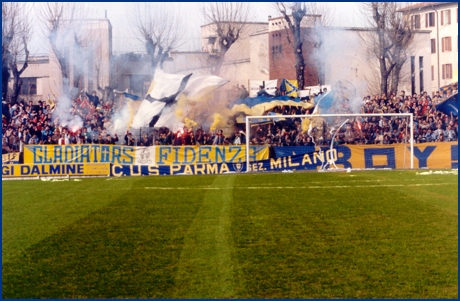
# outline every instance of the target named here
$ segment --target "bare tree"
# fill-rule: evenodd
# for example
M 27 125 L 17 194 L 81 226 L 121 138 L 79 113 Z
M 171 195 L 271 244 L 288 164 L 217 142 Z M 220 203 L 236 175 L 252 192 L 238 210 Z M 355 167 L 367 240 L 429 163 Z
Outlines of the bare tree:
M 30 40 L 32 32 L 30 20 L 26 8 L 26 3 L 8 2 L 2 2 L 2 98 L 7 101 L 8 99 L 8 84 L 11 74 L 13 75 L 13 94 L 11 97 L 11 102 L 16 102 L 21 90 L 22 82 L 20 75 L 28 68 L 29 56 L 28 44 Z M 19 62 L 22 62 L 22 66 L 18 68 Z
M 274 7 L 281 14 L 285 21 L 285 27 L 287 34 L 287 40 L 292 46 L 295 59 L 296 78 L 298 82 L 298 86 L 301 90 L 305 85 L 305 68 L 307 63 L 304 51 L 304 44 L 309 38 L 312 45 L 313 53 L 314 62 L 308 62 L 316 66 L 317 84 L 322 86 L 325 74 L 324 65 L 326 59 L 324 55 L 320 55 L 324 41 L 325 27 L 329 26 L 334 19 L 333 10 L 328 6 L 322 3 L 312 2 L 275 2 Z
M 252 15 L 252 8 L 250 3 L 246 2 L 211 2 L 203 4 L 202 11 L 205 22 L 209 22 L 210 28 L 217 36 L 216 38 L 217 48 L 210 54 L 212 59 L 211 69 L 211 73 L 215 75 L 219 75 L 227 52 L 240 37 L 248 25 L 249 20 Z
M 410 19 L 404 18 L 402 13 L 398 11 L 401 7 L 401 3 L 392 2 L 393 9 L 390 12 L 390 36 L 394 43 L 394 45 L 389 54 L 390 58 L 395 64 L 395 66 L 390 79 L 390 91 L 397 92 L 399 83 L 403 75 L 401 73 L 403 66 L 407 62 L 409 50 L 413 49 L 414 43 L 414 35 L 411 29 Z
M 145 2 L 143 3 L 137 3 L 133 4 L 130 16 L 133 28 L 135 28 L 135 32 L 145 44 L 145 48 L 149 59 L 150 67 L 150 71 L 152 79 L 158 66 L 162 67 L 165 60 L 168 56 L 170 51 L 179 46 L 185 33 L 183 29 L 184 20 L 178 11 L 173 11 L 171 4 L 165 4 L 154 2 Z
M 303 49 L 304 37 L 301 33 L 301 23 L 304 17 L 306 16 L 307 10 L 305 3 L 301 2 L 276 2 L 275 4 L 279 12 L 281 13 L 287 24 L 287 28 L 291 35 L 287 34 L 287 39 L 293 48 L 295 59 L 295 63 L 296 75 L 298 83 L 298 87 L 304 88 L 305 83 L 305 77 L 304 73 L 305 69 L 305 59 L 303 53 Z
M 84 22 L 87 14 L 85 7 L 82 3 L 76 2 L 48 2 L 42 4 L 39 14 L 46 26 L 48 38 L 53 52 L 56 57 L 60 68 L 62 79 L 62 92 L 64 95 L 71 96 L 72 90 L 78 90 L 81 83 L 82 71 L 86 58 L 85 46 L 88 45 L 89 33 L 84 27 Z
M 401 70 L 407 59 L 407 52 L 413 41 L 413 34 L 408 20 L 403 17 L 399 10 L 402 4 L 393 2 L 373 2 L 369 3 L 363 3 L 362 8 L 364 15 L 367 16 L 367 23 L 375 30 L 375 34 L 366 34 L 362 39 L 369 51 L 379 61 L 380 91 L 381 94 L 387 94 L 391 90 L 395 92 L 397 91 Z

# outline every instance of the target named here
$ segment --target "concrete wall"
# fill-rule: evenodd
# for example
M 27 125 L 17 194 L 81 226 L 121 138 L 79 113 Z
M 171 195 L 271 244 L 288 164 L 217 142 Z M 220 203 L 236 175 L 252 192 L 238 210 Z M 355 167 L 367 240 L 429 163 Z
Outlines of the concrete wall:
M 270 67 L 269 62 L 269 46 L 268 35 L 266 31 L 262 31 L 264 32 L 256 33 L 250 36 L 249 45 L 250 43 L 250 67 L 249 72 L 247 76 L 248 79 L 257 80 L 266 80 L 270 79 L 269 74 Z

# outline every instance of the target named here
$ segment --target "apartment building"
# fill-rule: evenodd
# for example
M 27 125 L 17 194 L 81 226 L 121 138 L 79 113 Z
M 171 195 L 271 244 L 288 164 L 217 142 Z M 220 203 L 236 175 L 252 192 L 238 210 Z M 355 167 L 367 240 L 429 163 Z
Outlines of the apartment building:
M 401 11 L 405 16 L 411 20 L 413 30 L 430 30 L 430 41 L 431 65 L 426 67 L 430 68 L 430 77 L 432 84 L 432 92 L 438 91 L 442 87 L 458 81 L 458 2 L 424 2 L 405 7 Z
M 354 87 L 358 95 L 374 94 L 380 92 L 380 75 L 378 61 L 366 41 L 376 40 L 376 31 L 370 28 L 334 27 L 327 26 L 314 28 L 319 15 L 307 15 L 301 24 L 301 33 L 304 38 L 302 50 L 305 62 L 304 76 L 305 80 L 305 86 L 328 85 L 334 85 L 339 82 L 343 83 L 347 82 Z M 418 93 L 431 90 L 431 81 L 423 67 L 431 64 L 429 37 L 431 32 L 427 30 L 414 30 L 413 48 L 408 49 L 409 57 L 401 70 L 398 90 L 403 90 L 409 92 Z M 283 78 L 290 79 L 296 79 L 295 67 L 296 62 L 292 45 L 288 40 L 288 35 L 292 41 L 292 34 L 286 29 L 287 25 L 283 17 L 269 18 L 269 45 L 270 79 L 277 79 Z M 417 62 L 413 62 L 413 58 L 417 58 Z
M 76 52 L 74 48 L 69 46 L 64 47 L 67 59 L 67 67 L 69 71 L 69 82 L 72 83 L 78 81 L 78 89 L 86 89 L 89 91 L 97 90 L 97 86 L 103 87 L 108 86 L 111 78 L 112 44 L 112 25 L 108 19 L 99 19 L 95 20 L 87 20 L 83 23 L 84 27 L 81 30 L 88 33 L 87 37 L 83 40 L 81 47 L 81 53 Z M 20 97 L 27 101 L 31 100 L 35 102 L 39 100 L 45 100 L 49 97 L 54 98 L 61 94 L 63 90 L 61 69 L 57 59 L 49 45 L 50 52 L 42 55 L 32 55 L 29 60 L 28 67 L 23 73 L 21 77 L 23 81 L 21 89 Z M 72 45 L 72 41 L 68 41 L 66 45 Z M 22 61 L 18 64 L 22 67 Z M 9 83 L 12 85 L 12 78 Z

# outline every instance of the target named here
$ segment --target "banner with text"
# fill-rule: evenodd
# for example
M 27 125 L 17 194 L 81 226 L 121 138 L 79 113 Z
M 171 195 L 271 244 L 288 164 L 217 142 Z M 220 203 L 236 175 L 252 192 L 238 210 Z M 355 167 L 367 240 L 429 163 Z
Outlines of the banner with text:
M 310 169 L 315 170 L 319 168 L 329 160 L 333 167 L 334 163 L 338 168 L 347 168 L 362 169 L 379 168 L 406 169 L 410 168 L 410 146 L 402 144 L 396 144 L 392 145 L 341 145 L 331 150 L 327 147 L 321 148 L 322 152 L 320 152 L 313 147 L 275 147 L 275 154 L 276 158 L 297 158 L 302 157 L 302 169 Z M 414 145 L 414 168 L 436 168 L 443 169 L 458 168 L 458 142 L 443 142 L 441 143 L 426 143 Z M 294 167 L 288 164 L 286 167 L 282 161 L 283 168 Z
M 184 165 L 188 164 L 229 163 L 236 163 L 246 161 L 246 145 L 214 146 L 165 146 L 135 147 L 118 145 L 29 145 L 25 147 L 24 156 L 24 163 L 29 164 L 53 164 L 76 163 L 108 163 L 124 165 Z M 250 161 L 258 161 L 268 159 L 270 149 L 266 146 L 250 146 Z
M 123 165 L 111 164 L 110 171 L 110 175 L 114 177 L 131 176 L 149 176 L 172 175 L 194 175 L 215 174 L 238 173 L 246 171 L 246 163 L 209 163 L 207 164 L 197 164 L 175 165 Z
M 250 171 L 263 172 L 293 170 L 318 170 L 329 161 L 328 168 L 350 168 L 359 169 L 370 168 L 381 169 L 385 168 L 398 169 L 410 168 L 410 160 L 408 147 L 403 145 L 382 146 L 343 145 L 333 149 L 326 148 L 316 151 L 313 146 L 307 152 L 300 154 L 299 147 L 292 147 L 290 154 L 285 147 L 280 147 L 285 150 L 282 157 L 272 158 L 250 163 L 249 167 Z M 111 177 L 129 176 L 189 175 L 210 174 L 242 173 L 246 171 L 246 163 L 218 163 L 208 164 L 166 165 L 111 165 Z M 454 143 L 429 143 L 416 145 L 414 149 L 414 168 L 425 168 L 454 169 L 458 168 L 458 145 Z M 396 158 L 407 150 L 406 157 Z M 297 148 L 297 153 L 292 150 Z
M 249 80 L 249 96 L 252 97 L 256 97 L 260 86 L 264 87 L 265 91 L 269 94 L 274 96 L 276 91 L 277 85 L 278 80 Z
M 146 155 L 146 151 L 149 147 L 137 147 L 109 146 L 103 154 L 97 154 L 94 149 L 82 149 L 83 145 L 74 145 L 81 147 L 78 151 L 73 149 L 73 155 L 86 151 L 90 154 L 82 157 L 99 161 L 108 160 L 104 163 L 75 163 L 71 164 L 61 163 L 62 158 L 70 157 L 71 151 L 62 146 L 56 149 L 52 147 L 40 148 L 33 146 L 35 153 L 29 154 L 30 158 L 41 163 L 19 164 L 6 164 L 2 166 L 2 177 L 55 176 L 68 175 L 72 176 L 97 175 L 103 176 L 108 175 L 116 177 L 145 175 L 214 174 L 237 173 L 246 172 L 246 165 L 244 161 L 244 150 L 239 146 L 236 151 L 231 146 L 221 147 L 211 146 L 191 147 L 185 146 L 181 147 L 167 146 L 154 147 L 156 156 Z M 376 169 L 388 168 L 395 169 L 410 169 L 410 153 L 408 145 L 397 144 L 395 145 L 341 145 L 332 149 L 325 147 L 320 150 L 313 147 L 275 147 L 276 157 L 268 159 L 268 148 L 251 148 L 255 160 L 249 164 L 250 171 L 316 170 L 325 165 L 329 168 Z M 445 169 L 458 169 L 458 146 L 457 142 L 415 144 L 414 148 L 414 168 Z M 68 152 L 67 156 L 62 154 Z M 236 153 L 241 152 L 241 156 Z
M 2 177 L 6 178 L 11 177 L 30 177 L 45 176 L 47 177 L 56 176 L 108 176 L 110 172 L 110 164 L 106 163 L 90 163 L 86 164 L 20 164 L 2 165 Z

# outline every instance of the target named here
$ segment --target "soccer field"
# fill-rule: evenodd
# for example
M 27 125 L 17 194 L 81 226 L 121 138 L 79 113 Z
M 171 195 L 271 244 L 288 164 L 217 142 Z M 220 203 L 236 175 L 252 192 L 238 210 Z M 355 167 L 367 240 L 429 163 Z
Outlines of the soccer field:
M 441 174 L 421 175 L 422 171 L 363 171 L 359 172 L 314 173 L 310 172 L 187 176 L 98 178 L 62 181 L 3 181 L 2 202 L 2 255 L 3 263 L 2 298 L 416 298 L 458 298 L 458 174 Z

